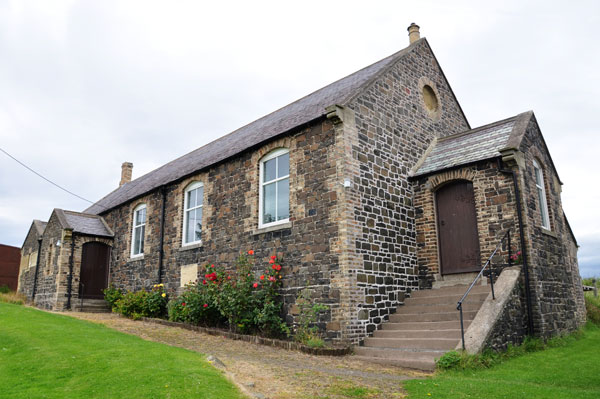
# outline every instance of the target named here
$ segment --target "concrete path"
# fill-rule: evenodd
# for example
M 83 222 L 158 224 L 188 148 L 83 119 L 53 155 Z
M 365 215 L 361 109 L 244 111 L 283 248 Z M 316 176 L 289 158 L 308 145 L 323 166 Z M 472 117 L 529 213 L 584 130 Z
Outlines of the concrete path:
M 226 374 L 253 397 L 275 399 L 302 398 L 340 399 L 345 398 L 403 398 L 402 380 L 425 377 L 425 373 L 358 361 L 351 356 L 339 357 L 315 356 L 296 351 L 291 351 L 212 336 L 175 327 L 170 327 L 139 321 L 134 321 L 109 313 L 89 313 L 67 312 L 65 315 L 103 324 L 119 331 L 139 336 L 144 339 L 185 348 L 215 357 L 223 363 Z

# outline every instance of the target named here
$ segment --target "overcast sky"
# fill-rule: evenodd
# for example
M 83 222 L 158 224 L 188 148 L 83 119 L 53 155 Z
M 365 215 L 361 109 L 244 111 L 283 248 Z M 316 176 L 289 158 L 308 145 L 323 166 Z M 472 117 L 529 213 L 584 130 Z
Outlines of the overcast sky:
M 598 164 L 600 141 L 597 118 L 600 113 L 600 1 L 588 1 L 376 1 L 276 1 L 204 2 L 194 1 L 0 1 L 0 147 L 54 181 L 93 202 L 118 187 L 121 162 L 133 161 L 135 178 L 311 92 L 408 46 L 407 26 L 415 21 L 432 47 L 473 128 L 529 110 L 534 110 L 563 183 L 563 206 L 580 245 L 579 259 L 582 275 L 600 275 L 600 190 Z M 89 204 L 51 186 L 0 152 L 0 243 L 21 247 L 32 219 L 47 220 L 54 207 L 82 211 Z

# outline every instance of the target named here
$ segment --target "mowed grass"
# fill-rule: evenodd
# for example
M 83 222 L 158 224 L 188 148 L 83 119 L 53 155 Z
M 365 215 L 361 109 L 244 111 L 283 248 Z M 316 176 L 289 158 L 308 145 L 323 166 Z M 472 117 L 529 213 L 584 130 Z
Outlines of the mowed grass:
M 243 398 L 237 388 L 207 362 L 202 355 L 195 352 L 143 340 L 137 337 L 117 332 L 100 325 L 16 305 L 0 303 L 0 397 L 13 398 L 222 398 Z
M 568 339 L 564 346 L 555 347 L 511 359 L 488 369 L 444 372 L 426 380 L 412 380 L 405 383 L 405 388 L 409 394 L 408 398 L 508 398 L 512 399 L 557 398 L 563 399 L 572 398 L 600 398 L 600 328 L 588 322 L 584 329 L 582 339 Z

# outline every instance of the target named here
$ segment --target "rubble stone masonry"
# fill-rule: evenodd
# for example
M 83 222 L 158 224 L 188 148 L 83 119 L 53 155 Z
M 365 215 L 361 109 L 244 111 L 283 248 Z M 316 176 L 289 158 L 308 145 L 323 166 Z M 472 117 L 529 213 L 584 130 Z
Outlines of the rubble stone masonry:
M 519 160 L 519 176 L 522 192 L 526 233 L 526 243 L 529 257 L 531 281 L 530 285 L 533 299 L 533 318 L 535 335 L 547 337 L 577 329 L 585 320 L 585 306 L 583 300 L 582 284 L 576 256 L 576 243 L 564 216 L 560 197 L 561 184 L 536 121 L 532 118 L 521 143 L 520 152 L 523 156 Z M 543 229 L 535 180 L 533 164 L 535 158 L 543 170 L 548 209 L 550 216 L 550 230 Z
M 351 324 L 348 333 L 350 340 L 355 342 L 380 326 L 413 289 L 418 289 L 417 250 L 415 216 L 413 204 L 413 188 L 408 179 L 410 171 L 423 155 L 433 138 L 468 130 L 469 126 L 442 72 L 426 42 L 422 40 L 415 49 L 377 79 L 348 106 L 355 112 L 356 137 L 352 141 L 351 161 L 354 165 L 353 186 L 346 196 L 352 207 L 354 245 L 351 249 L 361 261 L 353 271 L 354 307 L 350 316 Z M 430 86 L 438 97 L 438 108 L 434 113 L 427 108 L 423 95 L 424 85 Z

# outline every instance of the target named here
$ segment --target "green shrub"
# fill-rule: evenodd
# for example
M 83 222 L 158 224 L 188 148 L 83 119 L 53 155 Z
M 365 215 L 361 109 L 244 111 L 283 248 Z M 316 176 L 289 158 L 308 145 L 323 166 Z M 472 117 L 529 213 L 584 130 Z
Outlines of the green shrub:
M 153 286 L 150 292 L 145 291 L 127 292 L 114 302 L 113 311 L 136 320 L 145 317 L 164 317 L 167 312 L 167 296 L 164 291 L 163 284 L 158 284 Z M 113 300 L 119 295 L 112 291 L 109 294 Z
M 103 290 L 105 300 L 107 301 L 113 311 L 115 311 L 116 307 L 116 302 L 122 298 L 123 298 L 123 293 L 121 290 L 117 289 L 112 285 L 110 287 Z
M 167 316 L 167 296 L 164 290 L 164 284 L 155 284 L 145 299 L 145 306 L 143 316 L 148 317 L 161 318 Z
M 134 318 L 134 314 L 138 318 L 144 312 L 146 299 L 149 294 L 145 291 L 139 291 L 135 292 L 126 292 L 121 299 L 117 300 L 116 304 L 116 312 L 128 317 Z
M 484 369 L 500 363 L 508 359 L 520 356 L 529 353 L 540 351 L 547 348 L 563 346 L 582 337 L 583 335 L 582 331 L 576 331 L 567 335 L 557 336 L 545 341 L 539 338 L 526 337 L 521 345 L 515 345 L 509 344 L 505 351 L 499 352 L 488 349 L 478 354 L 471 354 L 461 351 L 451 351 L 446 353 L 436 361 L 436 367 L 441 370 L 465 370 Z
M 451 351 L 446 353 L 437 360 L 436 363 L 437 368 L 444 370 L 449 369 L 456 368 L 460 364 L 462 355 L 456 351 Z
M 6 285 L 0 285 L 0 294 L 6 294 L 10 292 L 11 291 L 9 287 Z
M 320 348 L 324 347 L 325 343 L 323 339 L 319 338 L 312 338 L 305 342 L 305 346 L 306 345 L 312 348 Z
M 586 314 L 589 321 L 597 325 L 600 325 L 600 297 L 594 297 L 592 293 L 589 292 L 585 294 Z
M 26 298 L 23 294 L 12 291 L 8 291 L 7 293 L 0 292 L 0 302 L 2 302 L 12 304 L 21 305 L 27 302 Z
M 299 342 L 303 343 L 307 345 L 312 341 L 320 339 L 319 328 L 315 325 L 321 312 L 328 310 L 326 305 L 315 303 L 312 298 L 312 290 L 305 288 L 300 293 L 295 302 L 299 312 L 296 318 L 297 325 L 295 330 L 294 339 Z
M 168 305 L 168 311 L 169 321 L 185 322 L 197 325 L 212 326 L 221 326 L 226 324 L 215 303 L 214 298 L 202 284 L 190 283 L 184 289 L 182 295 L 170 301 Z
M 232 271 L 210 264 L 205 265 L 202 273 L 203 277 L 198 281 L 187 285 L 182 295 L 172 300 L 168 306 L 169 320 L 208 326 L 226 326 L 232 331 L 243 333 L 259 333 L 266 336 L 279 336 L 286 335 L 290 332 L 281 317 L 281 309 L 282 305 L 279 290 L 281 283 L 281 266 L 278 258 L 274 255 L 269 258 L 267 268 L 257 278 L 254 272 L 255 261 L 252 250 L 247 254 L 243 254 L 238 257 Z
M 582 284 L 586 286 L 594 286 L 594 280 L 596 280 L 600 285 L 600 278 L 596 277 L 588 277 L 590 278 L 586 278 L 582 279 Z

